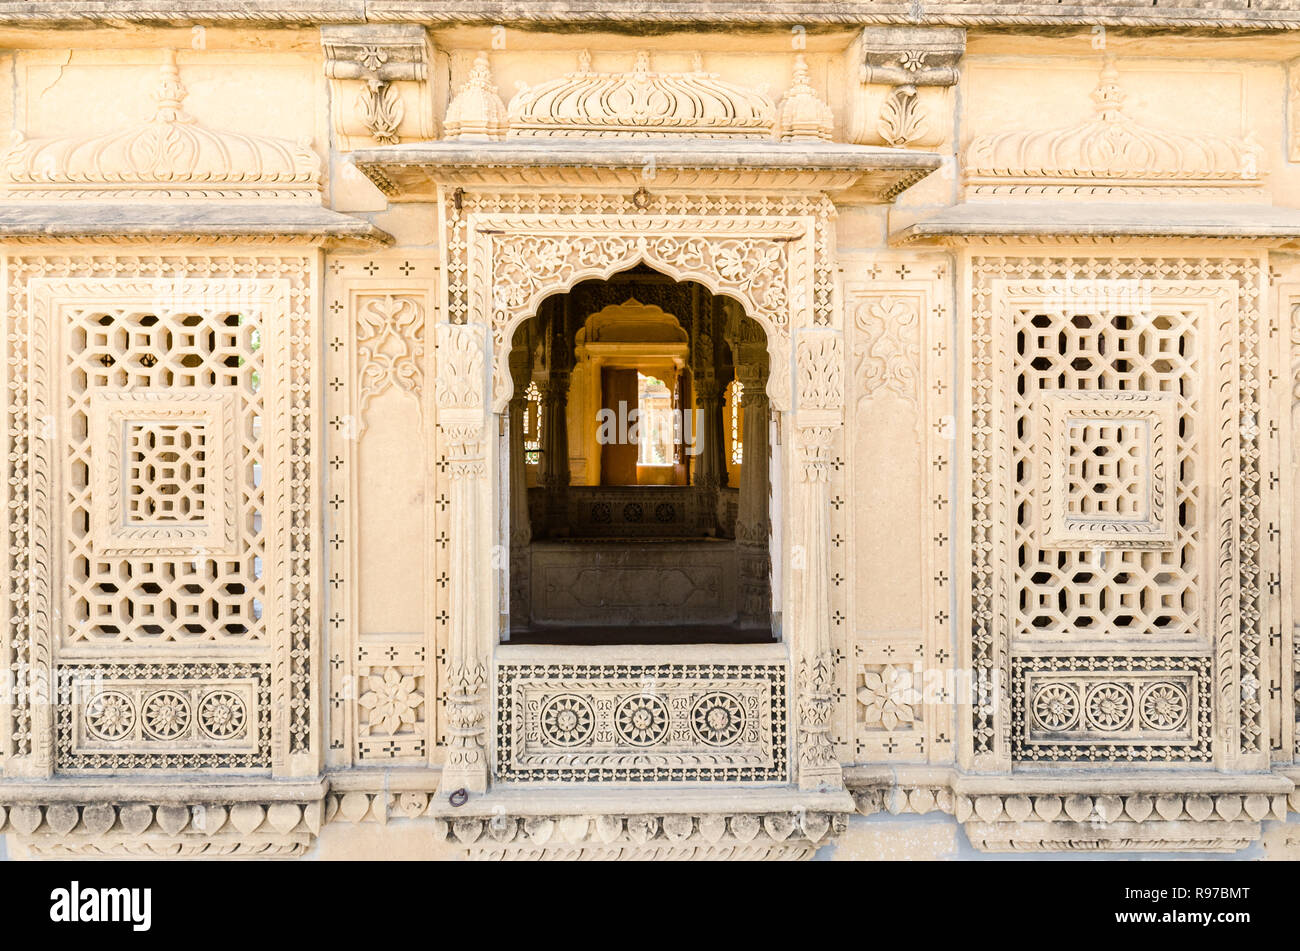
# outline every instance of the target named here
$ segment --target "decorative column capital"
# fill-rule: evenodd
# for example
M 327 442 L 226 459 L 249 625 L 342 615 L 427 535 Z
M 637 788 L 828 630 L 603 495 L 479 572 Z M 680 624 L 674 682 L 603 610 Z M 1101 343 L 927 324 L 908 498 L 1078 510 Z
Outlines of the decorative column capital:
M 953 86 L 959 79 L 958 63 L 964 54 L 966 45 L 966 31 L 962 28 L 897 25 L 866 26 L 861 35 L 860 81 L 865 84 L 878 84 L 896 86 Z
M 895 25 L 865 27 L 854 48 L 856 62 L 850 60 L 850 69 L 857 68 L 859 84 L 850 94 L 850 139 L 858 144 L 934 148 L 942 143 L 950 126 L 945 91 L 959 82 L 959 61 L 964 54 L 966 35 L 962 28 Z
M 329 25 L 321 27 L 321 42 L 325 57 L 324 71 L 333 88 L 335 131 L 344 150 L 367 145 L 366 136 L 381 145 L 433 137 L 432 102 L 428 84 L 431 49 L 426 29 L 416 24 L 376 24 L 372 25 Z

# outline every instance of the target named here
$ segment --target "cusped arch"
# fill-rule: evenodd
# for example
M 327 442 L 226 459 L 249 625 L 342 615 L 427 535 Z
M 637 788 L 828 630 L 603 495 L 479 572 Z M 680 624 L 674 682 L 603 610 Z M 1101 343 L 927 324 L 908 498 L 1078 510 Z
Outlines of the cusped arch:
M 492 342 L 492 412 L 503 412 L 514 390 L 508 363 L 510 344 L 519 325 L 536 314 L 546 297 L 567 293 L 582 281 L 605 280 L 638 265 L 646 265 L 679 282 L 694 281 L 714 294 L 734 300 L 765 332 L 770 361 L 767 391 L 774 410 L 787 411 L 790 403 L 789 330 L 798 296 L 791 289 L 800 277 L 793 273 L 789 234 L 739 234 L 729 230 L 717 235 L 699 232 L 682 236 L 664 232 L 635 234 L 630 223 L 627 231 L 611 233 L 608 229 L 575 234 L 552 234 L 523 231 L 494 234 L 486 251 L 484 288 L 491 288 Z

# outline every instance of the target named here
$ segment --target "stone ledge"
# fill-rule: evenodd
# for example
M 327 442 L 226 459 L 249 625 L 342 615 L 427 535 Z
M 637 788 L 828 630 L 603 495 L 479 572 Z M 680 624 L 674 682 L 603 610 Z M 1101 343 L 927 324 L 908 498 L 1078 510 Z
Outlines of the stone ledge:
M 1235 851 L 1260 838 L 1263 823 L 1300 810 L 1300 793 L 1288 777 L 1272 774 L 1236 776 L 1217 774 L 1111 777 L 966 777 L 931 768 L 900 768 L 892 781 L 879 770 L 849 768 L 849 790 L 815 793 L 784 787 L 759 788 L 724 786 L 708 789 L 573 789 L 501 787 L 453 808 L 437 790 L 438 771 L 421 770 L 417 778 L 381 770 L 313 783 L 247 780 L 162 783 L 122 781 L 110 792 L 102 780 L 8 781 L 0 784 L 0 828 L 40 856 L 153 856 L 250 857 L 299 856 L 310 851 L 324 824 L 397 823 L 461 850 L 466 857 L 495 859 L 734 858 L 808 858 L 843 832 L 848 815 L 945 813 L 963 825 L 974 847 L 986 851 Z
M 683 184 L 701 185 L 700 176 L 723 174 L 779 175 L 782 187 L 864 193 L 869 200 L 888 201 L 941 166 L 942 158 L 934 153 L 836 143 L 781 143 L 776 141 L 672 138 L 614 139 L 556 137 L 543 139 L 521 138 L 479 142 L 446 141 L 378 147 L 354 151 L 348 158 L 392 201 L 432 201 L 438 182 L 476 184 L 494 175 L 522 176 L 544 168 L 566 185 L 565 170 L 579 171 L 572 184 L 591 187 L 594 175 L 602 184 L 641 187 L 655 193 Z M 653 167 L 655 177 L 648 184 L 643 171 Z M 732 188 L 746 183 L 729 179 Z
M 1269 247 L 1293 247 L 1300 238 L 1300 210 L 1259 204 L 1181 203 L 1169 204 L 1077 201 L 1027 200 L 1020 202 L 965 202 L 891 232 L 891 245 L 957 245 L 989 239 L 1031 238 L 1080 239 L 1176 238 L 1265 242 Z
M 137 801 L 33 804 L 0 806 L 0 833 L 13 833 L 38 856 L 83 858 L 136 856 L 145 857 L 291 857 L 307 853 L 321 828 L 324 801 L 208 801 L 195 796 L 187 802 L 154 803 Z
M 1095 778 L 1039 777 L 1037 783 L 1009 777 L 958 777 L 945 785 L 870 783 L 851 786 L 859 814 L 944 812 L 963 824 L 974 847 L 983 851 L 1236 851 L 1261 837 L 1263 820 L 1285 819 L 1288 809 L 1300 809 L 1300 795 L 1288 779 L 1273 775 L 1235 776 L 1206 774 L 1198 776 L 1144 776 Z
M 40 202 L 13 201 L 0 203 L 0 239 L 126 239 L 130 238 L 295 239 L 337 247 L 365 248 L 393 244 L 393 238 L 370 222 L 315 205 L 275 203 L 242 204 L 148 203 L 103 203 L 72 200 L 65 202 Z

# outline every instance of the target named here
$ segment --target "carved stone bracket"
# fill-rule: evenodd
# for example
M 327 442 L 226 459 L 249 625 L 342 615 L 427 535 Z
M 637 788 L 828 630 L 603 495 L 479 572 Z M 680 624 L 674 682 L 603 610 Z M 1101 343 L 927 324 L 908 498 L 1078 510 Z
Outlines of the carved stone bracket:
M 910 26 L 874 26 L 865 28 L 853 50 L 859 74 L 859 87 L 851 93 L 851 141 L 861 144 L 930 148 L 939 145 L 946 136 L 948 123 L 943 114 L 948 88 L 957 84 L 959 76 L 958 64 L 965 51 L 965 29 L 955 28 L 930 28 Z
M 321 41 L 325 56 L 325 75 L 331 82 L 333 123 L 336 135 L 345 150 L 372 144 L 388 145 L 407 140 L 420 141 L 435 135 L 428 67 L 432 52 L 425 28 L 417 25 L 375 25 L 371 26 L 321 26 Z

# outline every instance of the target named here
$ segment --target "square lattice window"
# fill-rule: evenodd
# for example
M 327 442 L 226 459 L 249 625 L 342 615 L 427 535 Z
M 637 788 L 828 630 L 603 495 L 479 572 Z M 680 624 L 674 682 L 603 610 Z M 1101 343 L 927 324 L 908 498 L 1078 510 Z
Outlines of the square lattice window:
M 232 397 L 223 393 L 95 393 L 90 405 L 92 479 L 99 502 L 93 509 L 93 549 L 101 555 L 156 553 L 226 554 L 234 550 L 236 504 L 234 467 L 226 448 L 232 440 L 234 423 Z
M 1041 467 L 1044 479 L 1043 543 L 1052 548 L 1164 548 L 1176 542 L 1176 530 L 1173 514 L 1176 487 L 1173 442 L 1176 426 L 1176 401 L 1165 394 L 1127 391 L 1081 393 L 1055 392 L 1041 394 L 1043 431 Z

